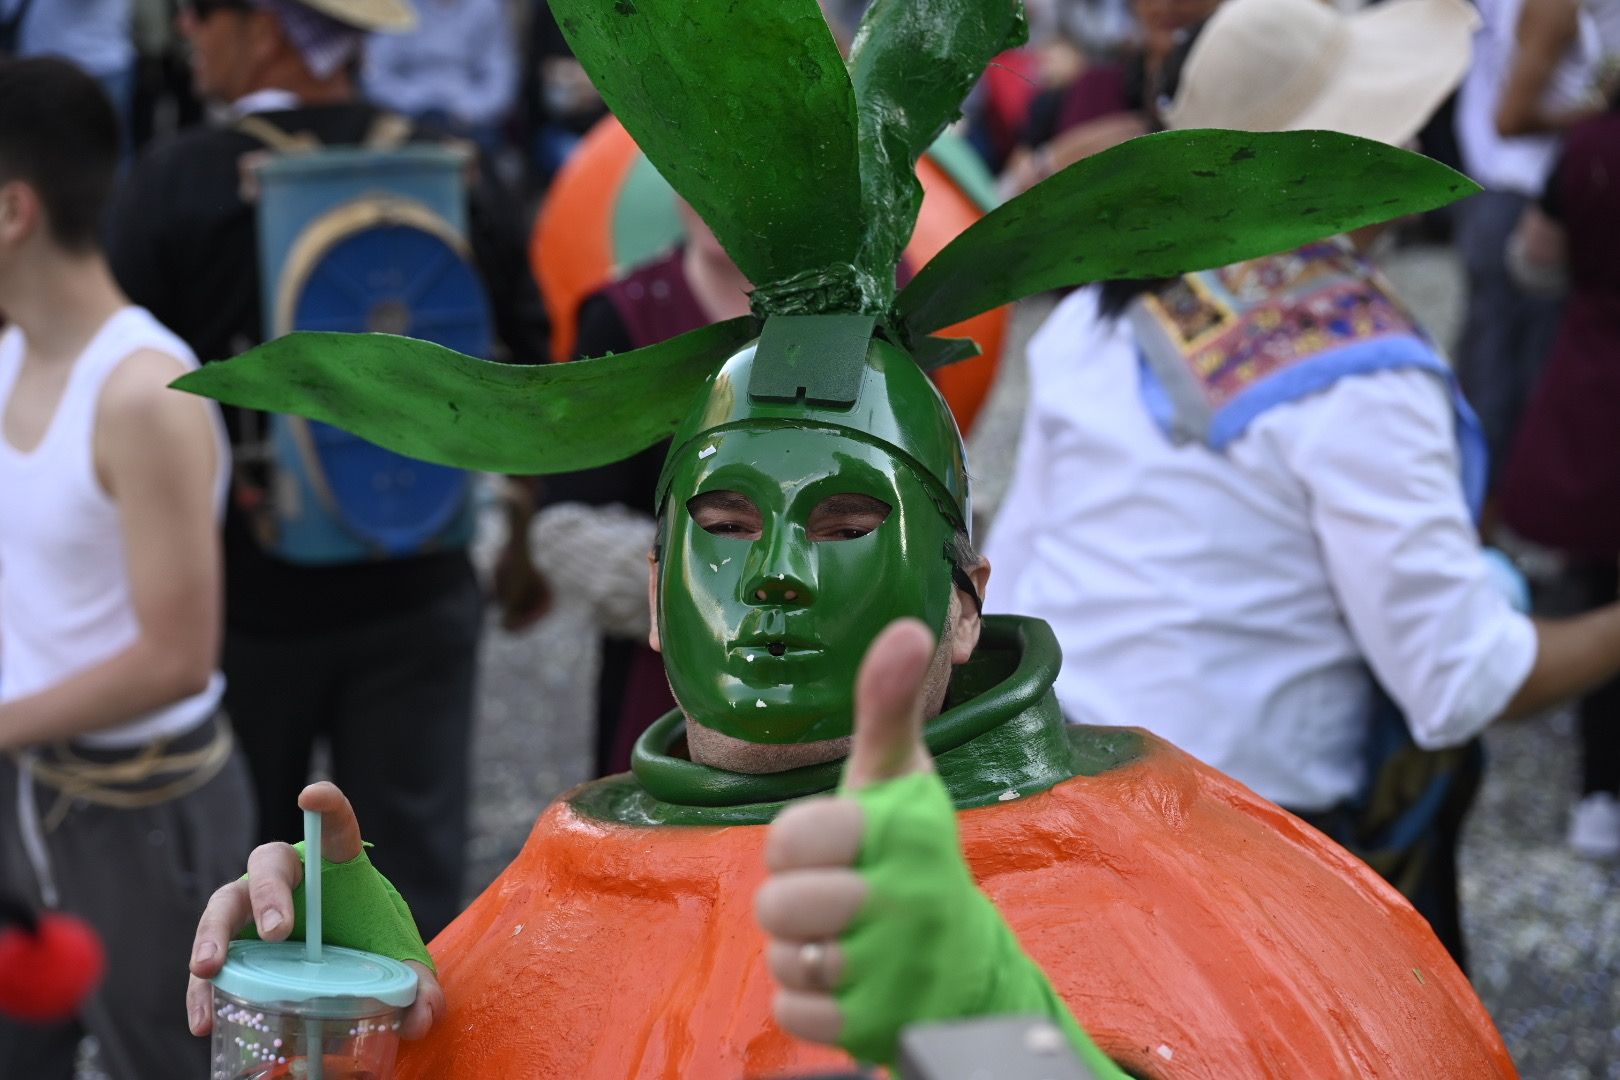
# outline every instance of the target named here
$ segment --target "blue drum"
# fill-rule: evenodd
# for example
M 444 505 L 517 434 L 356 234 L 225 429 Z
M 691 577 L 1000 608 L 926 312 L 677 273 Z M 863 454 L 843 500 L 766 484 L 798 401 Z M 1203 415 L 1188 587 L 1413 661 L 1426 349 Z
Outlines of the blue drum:
M 438 146 L 408 146 L 396 149 L 328 148 L 276 155 L 257 170 L 263 310 L 272 337 L 297 330 L 389 333 L 421 338 L 473 356 L 491 354 L 492 322 L 488 299 L 465 238 L 465 154 Z M 336 564 L 402 557 L 467 545 L 472 534 L 472 475 L 407 458 L 327 425 L 290 416 L 272 415 L 257 449 L 269 480 L 254 523 L 268 553 L 299 564 Z

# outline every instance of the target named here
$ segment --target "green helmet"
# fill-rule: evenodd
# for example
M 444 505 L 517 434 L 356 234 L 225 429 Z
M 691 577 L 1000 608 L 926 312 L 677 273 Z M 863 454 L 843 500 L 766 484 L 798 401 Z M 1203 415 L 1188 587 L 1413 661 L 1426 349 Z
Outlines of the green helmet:
M 941 512 L 958 530 L 967 528 L 971 517 L 966 455 L 961 434 L 941 394 L 907 352 L 873 335 L 874 320 L 863 316 L 829 315 L 825 316 L 780 316 L 767 321 L 763 336 L 728 359 L 706 384 L 698 403 L 677 428 L 657 489 L 657 506 L 662 513 L 673 479 L 715 431 L 745 429 L 777 431 L 792 427 L 803 427 L 878 446 L 908 468 L 927 489 Z
M 735 736 L 765 742 L 809 741 L 848 733 L 854 666 L 881 625 L 904 613 L 942 630 L 952 594 L 948 546 L 971 520 L 962 438 L 925 372 L 976 353 L 973 343 L 930 336 L 977 314 L 1040 291 L 1105 279 L 1167 277 L 1258 257 L 1343 231 L 1446 204 L 1478 187 L 1433 161 L 1368 140 L 1327 132 L 1175 131 L 1141 137 L 1080 162 L 997 208 L 949 244 L 897 292 L 895 269 L 922 202 L 914 164 L 947 125 L 992 57 L 1024 39 L 1021 6 L 1004 0 L 874 0 L 846 64 L 814 0 L 550 0 L 561 29 L 608 104 L 658 170 L 703 218 L 755 289 L 751 314 L 619 356 L 537 367 L 496 364 L 389 335 L 295 334 L 181 378 L 176 385 L 236 405 L 306 416 L 335 424 L 400 453 L 455 466 L 526 476 L 605 465 L 675 435 L 657 495 L 664 519 L 659 618 L 671 681 L 687 713 Z M 856 494 L 889 507 L 881 526 L 842 542 L 814 542 L 807 523 L 819 499 Z M 741 541 L 696 527 L 689 500 L 718 489 L 744 493 L 762 520 L 759 540 Z

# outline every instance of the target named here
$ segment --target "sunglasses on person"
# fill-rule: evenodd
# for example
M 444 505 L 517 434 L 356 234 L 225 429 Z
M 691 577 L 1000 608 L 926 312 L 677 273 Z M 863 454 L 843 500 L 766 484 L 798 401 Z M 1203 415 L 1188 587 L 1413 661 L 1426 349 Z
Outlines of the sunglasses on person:
M 248 12 L 254 10 L 255 6 L 250 0 L 185 0 L 183 8 L 199 21 L 204 20 L 219 11 L 227 11 Z

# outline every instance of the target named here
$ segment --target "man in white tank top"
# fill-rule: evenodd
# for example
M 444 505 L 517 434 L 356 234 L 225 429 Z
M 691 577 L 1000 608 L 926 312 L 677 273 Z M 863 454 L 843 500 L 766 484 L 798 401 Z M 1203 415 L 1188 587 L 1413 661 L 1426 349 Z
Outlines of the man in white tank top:
M 190 1038 L 177 1002 L 187 974 L 171 960 L 185 951 L 212 884 L 229 875 L 251 845 L 250 795 L 243 767 L 219 711 L 220 559 L 218 529 L 227 463 L 223 428 L 213 408 L 166 385 L 197 363 L 188 348 L 116 288 L 97 239 L 118 156 L 117 119 L 95 81 L 64 61 L 0 61 L 0 309 L 9 324 L 0 337 L 0 889 L 27 903 L 75 912 L 96 926 L 107 948 L 107 974 L 79 1017 L 53 1027 L 0 1021 L 0 1078 L 71 1079 L 76 1045 L 86 1031 L 98 1037 L 105 1068 L 119 1080 L 206 1075 L 208 1046 Z

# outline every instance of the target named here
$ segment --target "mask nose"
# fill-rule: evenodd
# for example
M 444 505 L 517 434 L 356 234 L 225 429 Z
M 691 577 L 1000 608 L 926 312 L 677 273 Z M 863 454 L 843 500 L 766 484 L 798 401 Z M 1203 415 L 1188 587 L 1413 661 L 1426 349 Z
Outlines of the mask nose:
M 753 544 L 747 573 L 744 580 L 744 600 L 753 605 L 807 606 L 814 602 L 817 590 L 813 546 L 801 528 L 789 523 L 769 528 L 767 534 Z

